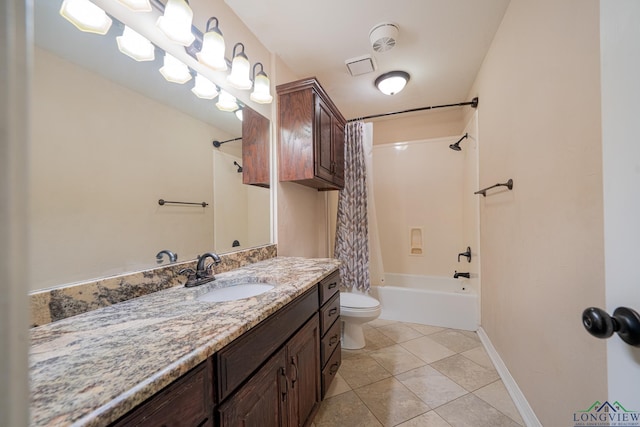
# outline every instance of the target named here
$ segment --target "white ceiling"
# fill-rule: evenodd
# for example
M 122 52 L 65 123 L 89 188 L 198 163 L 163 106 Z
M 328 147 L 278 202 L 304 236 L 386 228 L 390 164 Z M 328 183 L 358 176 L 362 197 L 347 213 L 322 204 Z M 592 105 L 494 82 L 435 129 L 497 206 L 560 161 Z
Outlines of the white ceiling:
M 279 55 L 291 70 L 301 78 L 315 76 L 347 119 L 412 108 L 469 101 L 467 95 L 510 0 L 325 0 L 312 2 L 301 0 L 224 0 L 269 50 Z M 396 22 L 400 30 L 395 49 L 382 53 L 374 52 L 369 41 L 369 32 L 374 25 L 386 21 Z M 382 95 L 373 85 L 377 75 L 393 70 L 405 70 L 412 76 L 405 90 L 393 96 Z M 351 77 L 345 65 L 345 60 L 367 54 L 374 56 L 378 69 L 372 73 Z

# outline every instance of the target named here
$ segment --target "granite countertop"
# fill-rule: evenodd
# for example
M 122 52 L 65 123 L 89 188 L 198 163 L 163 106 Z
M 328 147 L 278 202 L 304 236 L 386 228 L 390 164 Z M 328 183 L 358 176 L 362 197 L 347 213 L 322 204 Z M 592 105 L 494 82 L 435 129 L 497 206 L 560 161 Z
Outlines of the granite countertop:
M 175 287 L 31 329 L 30 368 L 31 409 L 31 425 L 46 426 L 79 425 L 102 426 L 114 421 L 194 367 L 301 294 L 338 267 L 338 260 L 277 257 L 216 275 L 217 280 L 195 288 Z M 258 296 L 230 302 L 214 303 L 196 301 L 196 297 L 215 287 L 230 285 L 244 278 L 275 285 L 274 289 Z

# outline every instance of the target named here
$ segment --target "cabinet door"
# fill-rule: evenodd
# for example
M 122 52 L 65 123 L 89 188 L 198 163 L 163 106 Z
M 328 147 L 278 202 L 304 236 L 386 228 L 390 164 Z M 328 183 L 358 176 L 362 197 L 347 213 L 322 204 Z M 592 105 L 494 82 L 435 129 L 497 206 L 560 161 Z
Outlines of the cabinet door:
M 319 319 L 315 315 L 289 342 L 287 346 L 287 354 L 289 365 L 290 388 L 289 393 L 289 426 L 294 427 L 302 427 L 311 422 L 311 418 L 317 409 L 321 399 L 321 392 L 319 372 L 320 363 L 319 358 Z
M 344 187 L 344 167 L 345 133 L 345 127 L 344 123 L 334 120 L 332 146 L 333 166 L 333 182 L 340 187 Z
M 315 175 L 330 182 L 333 180 L 332 155 L 332 142 L 333 124 L 331 111 L 321 98 L 315 95 L 315 138 L 314 142 L 315 162 Z
M 269 120 L 264 117 L 250 108 L 245 106 L 243 110 L 242 135 L 243 183 L 268 188 L 270 184 L 270 124 Z
M 286 347 L 279 351 L 242 387 L 229 399 L 219 407 L 218 411 L 220 423 L 220 427 L 279 427 L 288 425 L 287 413 L 288 392 L 285 351 Z

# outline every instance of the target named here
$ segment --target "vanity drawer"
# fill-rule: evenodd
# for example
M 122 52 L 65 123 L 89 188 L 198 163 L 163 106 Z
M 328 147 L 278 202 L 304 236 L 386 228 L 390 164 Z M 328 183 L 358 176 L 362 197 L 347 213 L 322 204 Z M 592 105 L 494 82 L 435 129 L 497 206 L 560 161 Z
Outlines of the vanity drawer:
M 320 322 L 321 324 L 320 335 L 324 336 L 335 321 L 339 317 L 340 313 L 340 294 L 336 293 L 320 310 Z
M 319 284 L 320 306 L 324 305 L 335 293 L 339 291 L 340 281 L 340 275 L 338 269 L 320 282 Z
M 341 364 L 341 347 L 338 341 L 337 347 L 330 358 L 326 365 L 322 371 L 321 380 L 321 394 L 323 400 L 326 393 L 337 372 Z
M 326 334 L 322 339 L 321 344 L 321 368 L 325 367 L 325 366 L 333 351 L 336 347 L 340 345 L 341 327 L 341 322 L 339 318 L 334 323 Z
M 313 288 L 225 347 L 215 355 L 215 371 L 219 380 L 217 397 L 221 402 L 246 379 L 286 341 L 312 316 L 316 314 L 318 306 L 317 286 Z
M 135 426 L 140 427 L 146 426 L 153 427 L 161 425 L 184 426 L 207 425 L 213 425 L 211 386 L 211 375 L 210 358 L 199 365 L 184 376 L 135 409 L 127 415 L 111 425 L 113 427 Z

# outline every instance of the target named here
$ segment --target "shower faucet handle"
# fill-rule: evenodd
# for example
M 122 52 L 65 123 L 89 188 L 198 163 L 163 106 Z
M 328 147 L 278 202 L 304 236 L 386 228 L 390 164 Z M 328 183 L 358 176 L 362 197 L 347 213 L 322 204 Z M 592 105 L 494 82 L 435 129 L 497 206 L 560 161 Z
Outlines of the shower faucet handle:
M 460 262 L 460 257 L 462 256 L 467 257 L 468 262 L 470 263 L 471 261 L 472 256 L 471 253 L 471 248 L 468 246 L 466 251 L 458 254 L 458 262 Z

